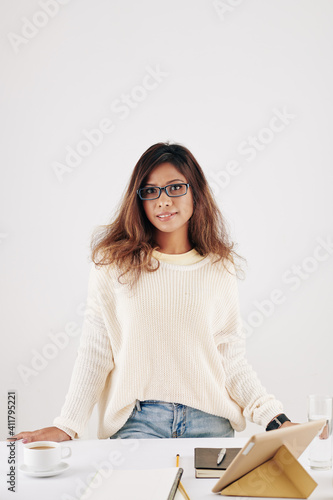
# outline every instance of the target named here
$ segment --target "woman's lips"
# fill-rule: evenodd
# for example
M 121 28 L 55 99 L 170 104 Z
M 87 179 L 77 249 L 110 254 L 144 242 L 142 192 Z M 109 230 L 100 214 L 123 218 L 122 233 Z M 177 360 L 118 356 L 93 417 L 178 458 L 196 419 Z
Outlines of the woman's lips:
M 174 218 L 176 214 L 177 213 L 165 213 L 157 215 L 157 218 L 161 221 L 165 222 L 170 220 Z

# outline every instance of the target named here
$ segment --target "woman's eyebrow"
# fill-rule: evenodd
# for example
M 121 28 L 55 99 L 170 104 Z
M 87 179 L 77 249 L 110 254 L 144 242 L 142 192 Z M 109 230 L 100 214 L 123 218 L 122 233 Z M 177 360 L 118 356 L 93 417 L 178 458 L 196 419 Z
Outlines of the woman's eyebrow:
M 187 181 L 185 181 L 180 179 L 175 179 L 168 181 L 169 182 L 165 185 L 167 185 L 176 181 L 179 181 L 183 183 Z M 146 183 L 145 182 L 145 186 L 156 186 L 156 184 Z

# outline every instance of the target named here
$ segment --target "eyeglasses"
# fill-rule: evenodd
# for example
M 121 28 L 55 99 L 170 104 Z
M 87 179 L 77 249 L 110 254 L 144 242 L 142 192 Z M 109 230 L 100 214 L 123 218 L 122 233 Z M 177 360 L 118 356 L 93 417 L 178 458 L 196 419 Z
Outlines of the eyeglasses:
M 186 195 L 190 184 L 186 183 L 178 183 L 176 184 L 171 184 L 164 187 L 152 186 L 141 188 L 136 191 L 141 200 L 151 200 L 158 199 L 161 195 L 162 191 L 164 190 L 168 197 L 178 197 Z

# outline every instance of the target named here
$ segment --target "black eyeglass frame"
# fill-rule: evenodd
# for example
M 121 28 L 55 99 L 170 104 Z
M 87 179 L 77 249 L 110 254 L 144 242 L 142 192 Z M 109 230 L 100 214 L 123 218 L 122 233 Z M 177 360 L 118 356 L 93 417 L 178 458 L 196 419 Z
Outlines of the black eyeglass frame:
M 164 192 L 165 190 L 166 195 L 171 198 L 185 196 L 187 193 L 190 186 L 190 184 L 188 183 L 182 183 L 178 182 L 180 183 L 174 183 L 167 185 L 163 187 L 155 186 L 150 186 L 146 188 L 141 188 L 137 190 L 137 194 L 142 201 L 148 201 L 158 199 L 161 195 L 163 190 Z M 174 195 L 170 195 L 168 192 L 167 188 L 171 186 L 175 186 L 176 185 L 185 185 L 186 187 L 186 192 L 182 194 Z M 151 188 L 159 189 L 159 191 L 158 196 L 157 196 L 153 198 L 143 198 L 141 194 L 141 190 L 146 189 L 150 187 Z

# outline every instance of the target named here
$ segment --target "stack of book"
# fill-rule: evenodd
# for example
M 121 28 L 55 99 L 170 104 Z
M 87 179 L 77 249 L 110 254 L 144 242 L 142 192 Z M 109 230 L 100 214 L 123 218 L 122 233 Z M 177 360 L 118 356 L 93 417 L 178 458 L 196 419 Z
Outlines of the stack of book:
M 240 450 L 242 448 L 227 448 L 225 456 L 222 461 L 218 466 L 217 463 L 217 459 L 221 448 L 194 448 L 194 456 L 195 478 L 218 478 L 222 477 L 228 466 L 229 466 Z

